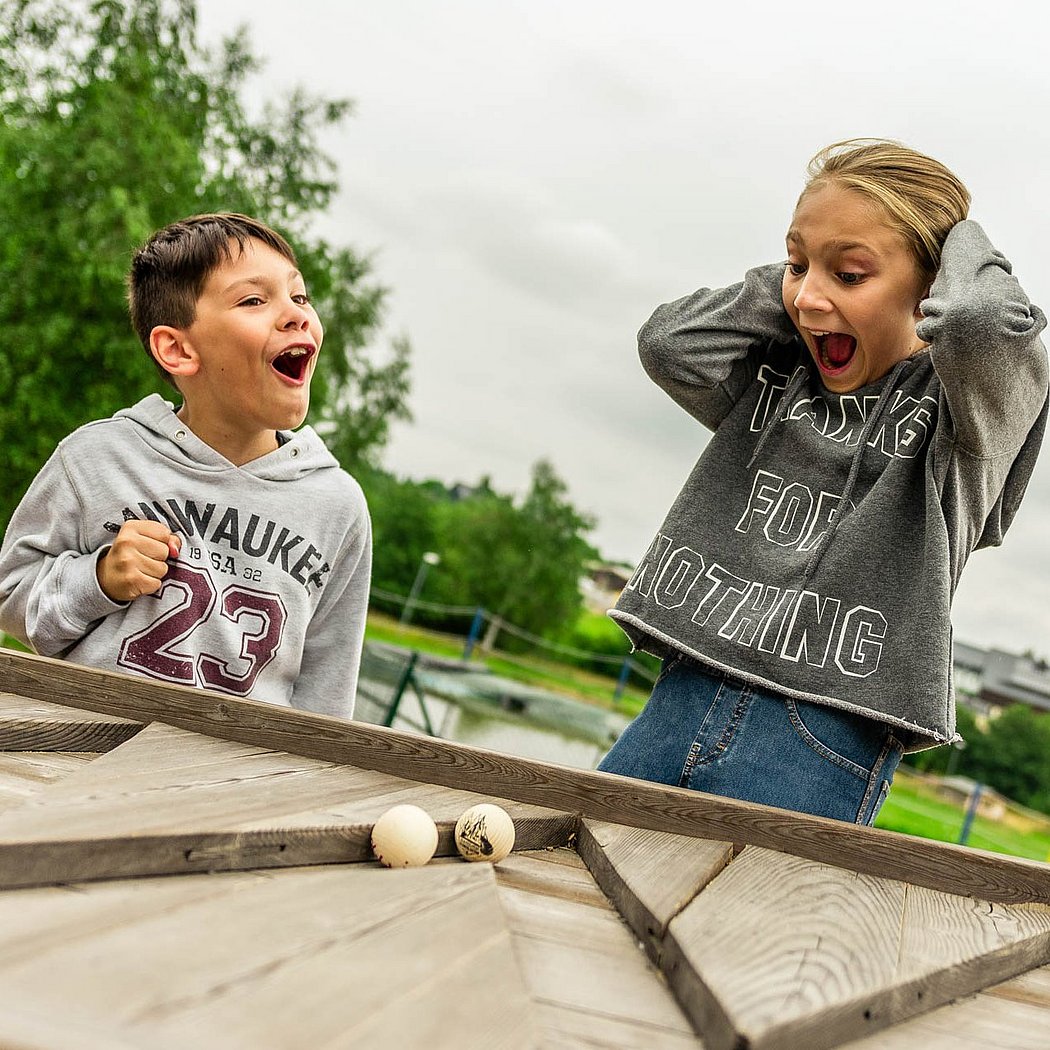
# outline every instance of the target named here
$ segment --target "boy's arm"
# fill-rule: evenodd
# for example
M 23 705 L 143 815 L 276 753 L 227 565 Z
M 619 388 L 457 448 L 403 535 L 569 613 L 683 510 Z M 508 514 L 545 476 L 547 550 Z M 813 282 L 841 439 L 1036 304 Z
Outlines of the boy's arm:
M 770 341 L 787 342 L 797 333 L 782 303 L 783 262 L 750 269 L 742 282 L 723 289 L 704 289 L 658 308 L 639 332 L 639 355 L 647 374 L 682 407 L 707 427 L 715 429 L 752 382 L 758 366 L 757 351 Z
M 346 718 L 353 716 L 367 611 L 371 571 L 371 524 L 364 498 L 361 494 L 358 519 L 342 555 L 327 577 L 321 599 L 307 629 L 300 669 L 291 700 L 292 706 L 304 710 Z
M 955 225 L 945 242 L 940 268 L 927 299 L 920 305 L 924 316 L 917 326 L 917 335 L 930 345 L 931 358 L 943 388 L 951 420 L 956 450 L 981 459 L 1012 455 L 1023 444 L 1047 397 L 1048 376 L 1046 351 L 1039 336 L 1047 321 L 1041 309 L 1031 304 L 1013 274 L 1010 263 L 991 244 L 981 227 L 970 219 Z
M 98 620 L 125 606 L 110 600 L 102 590 L 96 572 L 98 557 L 110 548 L 104 547 L 91 552 L 83 547 L 83 508 L 64 463 L 61 446 L 43 467 L 10 520 L 0 552 L 0 628 L 45 656 L 60 656 L 91 630 Z

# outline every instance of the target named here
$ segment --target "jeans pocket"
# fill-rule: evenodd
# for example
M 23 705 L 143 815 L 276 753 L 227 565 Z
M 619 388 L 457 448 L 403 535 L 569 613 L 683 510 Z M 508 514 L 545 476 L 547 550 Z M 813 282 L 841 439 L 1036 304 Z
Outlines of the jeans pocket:
M 865 781 L 870 778 L 886 739 L 886 728 L 874 720 L 829 706 L 800 702 L 788 697 L 785 702 L 790 723 L 796 734 L 806 745 L 829 762 Z

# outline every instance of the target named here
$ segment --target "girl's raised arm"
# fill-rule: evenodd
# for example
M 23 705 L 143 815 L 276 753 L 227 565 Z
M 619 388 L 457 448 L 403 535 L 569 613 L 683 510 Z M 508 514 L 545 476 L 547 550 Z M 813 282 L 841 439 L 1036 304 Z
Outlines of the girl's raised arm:
M 707 427 L 715 429 L 754 379 L 762 352 L 770 342 L 789 342 L 796 331 L 783 305 L 781 292 L 784 262 L 749 269 L 743 281 L 723 289 L 704 289 L 659 307 L 638 334 L 639 354 L 645 371 L 674 400 Z

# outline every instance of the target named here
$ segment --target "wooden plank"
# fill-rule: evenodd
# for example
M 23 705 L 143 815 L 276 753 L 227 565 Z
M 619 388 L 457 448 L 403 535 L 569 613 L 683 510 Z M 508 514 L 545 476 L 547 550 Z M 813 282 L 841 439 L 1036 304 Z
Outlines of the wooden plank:
M 652 967 L 579 858 L 569 849 L 514 854 L 495 869 L 500 895 L 526 985 L 533 998 L 546 1047 L 600 1047 L 640 1050 L 697 1050 L 703 1046 L 669 992 L 659 973 Z
M 670 922 L 733 858 L 733 844 L 585 819 L 581 820 L 577 838 L 577 849 L 600 887 L 613 902 L 653 961 L 659 964 L 664 936 Z
M 714 1050 L 744 1045 L 760 1050 L 784 1050 L 800 1046 L 820 1050 L 880 1029 L 1050 960 L 1050 907 L 1043 905 L 1000 906 L 863 875 L 749 846 L 670 924 L 662 965 L 681 1002 Z
M 431 1050 L 443 1046 L 513 1049 L 538 1046 L 531 1011 L 490 866 L 449 862 L 418 869 L 389 871 L 374 865 L 148 880 L 134 886 L 126 916 L 114 907 L 127 883 L 78 887 L 72 907 L 81 919 L 64 937 L 55 936 L 55 924 L 46 919 L 31 951 L 33 929 L 23 912 L 41 917 L 61 890 L 33 890 L 0 894 L 0 1002 L 16 1002 L 21 1034 L 32 1036 L 32 1018 L 41 1019 L 41 1046 L 49 1045 L 52 1019 L 70 1017 L 96 1028 L 99 1046 L 129 1044 L 157 1048 L 270 1048 L 393 1046 Z
M 455 857 L 454 824 L 463 810 L 488 797 L 448 788 L 423 785 L 392 776 L 214 739 L 154 722 L 134 738 L 59 785 L 0 818 L 0 889 L 90 879 L 372 860 L 370 837 L 373 822 L 390 806 L 407 801 L 421 805 L 439 824 L 439 855 Z M 509 800 L 500 800 L 515 822 L 517 848 L 533 848 L 564 844 L 575 831 L 576 817 Z
M 26 799 L 69 775 L 94 759 L 98 755 L 84 752 L 69 753 L 53 752 L 0 752 L 0 812 L 22 803 Z
M 1050 968 L 1041 968 L 966 999 L 946 1005 L 870 1037 L 844 1044 L 844 1050 L 999 1050 L 1045 1050 L 1050 1043 Z
M 0 752 L 13 751 L 105 752 L 134 736 L 143 727 L 140 722 L 104 714 L 89 712 L 7 693 L 0 693 Z
M 0 649 L 0 687 L 15 693 L 146 722 L 157 721 L 228 740 L 393 774 L 420 782 L 461 788 L 633 826 L 716 840 L 753 844 L 871 874 L 995 902 L 1050 901 L 1050 865 L 965 848 L 603 773 L 576 770 L 425 737 L 143 679 Z

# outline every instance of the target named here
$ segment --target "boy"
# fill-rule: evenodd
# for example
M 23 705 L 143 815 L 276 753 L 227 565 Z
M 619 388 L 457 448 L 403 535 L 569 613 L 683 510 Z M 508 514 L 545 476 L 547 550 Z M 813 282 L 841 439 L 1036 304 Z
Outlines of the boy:
M 363 494 L 309 426 L 301 429 L 323 332 L 289 245 L 279 234 L 243 214 L 194 215 L 160 230 L 135 254 L 128 278 L 132 325 L 160 371 L 182 396 L 178 410 L 155 393 L 109 419 L 88 424 L 64 439 L 42 469 L 11 519 L 0 553 L 0 628 L 50 656 L 343 717 L 352 715 L 367 603 L 371 557 L 370 523 Z

